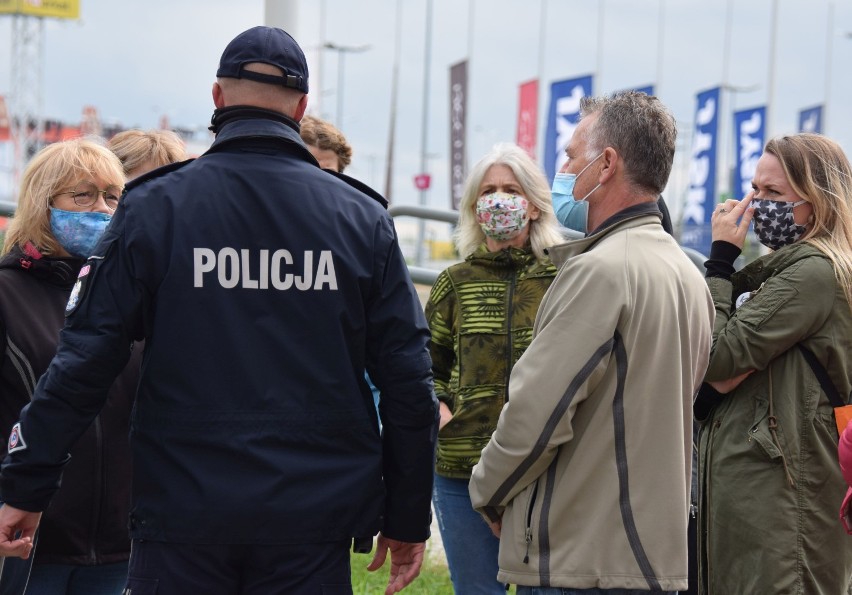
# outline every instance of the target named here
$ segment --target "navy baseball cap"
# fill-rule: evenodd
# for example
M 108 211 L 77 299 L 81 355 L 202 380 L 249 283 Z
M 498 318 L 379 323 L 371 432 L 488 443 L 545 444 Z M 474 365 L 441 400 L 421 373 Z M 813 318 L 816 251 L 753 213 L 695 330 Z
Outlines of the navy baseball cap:
M 304 93 L 308 94 L 308 70 L 306 60 L 302 50 L 294 39 L 282 29 L 263 26 L 256 26 L 240 34 L 229 43 L 222 55 L 216 76 L 224 78 L 239 78 L 296 89 Z M 265 63 L 283 70 L 283 76 L 265 74 L 244 70 L 245 65 L 251 63 Z

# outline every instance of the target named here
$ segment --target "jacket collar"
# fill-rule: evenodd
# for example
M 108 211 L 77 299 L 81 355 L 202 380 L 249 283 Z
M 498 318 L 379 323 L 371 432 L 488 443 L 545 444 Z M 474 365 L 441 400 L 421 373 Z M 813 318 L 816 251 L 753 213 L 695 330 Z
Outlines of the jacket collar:
M 738 295 L 743 292 L 752 290 L 760 286 L 766 280 L 799 260 L 814 257 L 828 258 L 823 252 L 807 242 L 796 242 L 759 258 L 749 263 L 730 277 L 733 289 L 733 295 Z
M 616 213 L 604 221 L 599 227 L 592 231 L 590 235 L 594 235 L 622 221 L 630 219 L 639 215 L 654 214 L 660 218 L 662 224 L 663 215 L 659 208 L 655 202 L 642 202 L 626 208 Z
M 609 218 L 591 234 L 583 238 L 571 241 L 548 248 L 546 252 L 550 257 L 552 262 L 559 268 L 567 260 L 592 248 L 597 242 L 614 233 L 630 228 L 646 225 L 659 225 L 662 230 L 661 213 L 654 202 L 636 204 L 623 210 Z
M 484 243 L 466 258 L 467 261 L 482 265 L 503 268 L 517 268 L 527 266 L 537 260 L 528 243 L 523 249 L 513 247 L 509 247 L 493 252 L 489 251 Z
M 236 106 L 232 108 L 224 108 L 230 111 L 223 116 L 214 115 L 214 121 L 218 122 L 216 138 L 206 153 L 215 152 L 227 144 L 248 138 L 282 141 L 290 145 L 306 160 L 316 162 L 306 147 L 300 136 L 298 123 L 281 113 L 245 106 Z
M 289 126 L 298 132 L 300 131 L 300 127 L 298 123 L 290 117 L 283 113 L 275 111 L 248 105 L 235 105 L 216 109 L 211 119 L 211 125 L 209 128 L 214 134 L 218 134 L 221 128 L 226 124 L 233 121 L 250 119 L 259 120 L 268 120 L 280 122 Z
M 40 280 L 57 286 L 70 288 L 74 283 L 85 260 L 76 258 L 59 258 L 35 256 L 24 252 L 20 247 L 16 246 L 0 259 L 0 269 L 12 269 L 21 271 L 31 275 Z
M 218 131 L 214 142 L 205 154 L 216 152 L 224 146 L 249 139 L 253 141 L 265 140 L 284 144 L 301 158 L 313 164 L 319 169 L 319 164 L 307 148 L 299 133 L 300 127 L 296 121 L 281 113 L 249 106 L 236 106 L 217 110 L 214 114 L 212 127 Z M 376 191 L 359 181 L 344 174 L 327 170 L 325 171 L 378 202 L 383 208 L 387 208 L 388 202 Z

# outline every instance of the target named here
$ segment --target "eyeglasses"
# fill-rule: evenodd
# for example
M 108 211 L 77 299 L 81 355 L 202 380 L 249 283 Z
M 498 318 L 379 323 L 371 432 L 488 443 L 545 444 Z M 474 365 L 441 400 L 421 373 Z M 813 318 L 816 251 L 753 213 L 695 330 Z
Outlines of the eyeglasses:
M 89 207 L 95 204 L 100 196 L 103 196 L 104 201 L 108 209 L 114 211 L 117 207 L 122 191 L 120 187 L 112 185 L 103 190 L 98 189 L 93 183 L 80 183 L 72 190 L 57 193 L 54 197 L 67 194 L 71 194 L 75 204 L 80 207 Z

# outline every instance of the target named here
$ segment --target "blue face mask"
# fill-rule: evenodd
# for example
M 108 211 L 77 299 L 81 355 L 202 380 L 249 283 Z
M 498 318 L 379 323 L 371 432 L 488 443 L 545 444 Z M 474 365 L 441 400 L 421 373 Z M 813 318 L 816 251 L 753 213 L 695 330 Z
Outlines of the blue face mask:
M 556 173 L 552 187 L 552 201 L 556 217 L 560 224 L 567 228 L 583 233 L 587 233 L 588 209 L 588 203 L 584 201 L 577 201 L 573 196 L 573 191 L 577 175 L 566 173 Z
M 596 157 L 577 174 L 565 173 L 557 173 L 554 178 L 552 189 L 552 200 L 556 217 L 561 225 L 584 234 L 588 233 L 588 203 L 585 199 L 601 185 L 599 184 L 579 201 L 572 195 L 577 178 L 602 154 Z
M 103 234 L 111 218 L 111 215 L 98 212 L 82 212 L 62 210 L 50 207 L 50 223 L 53 236 L 62 247 L 66 251 L 71 255 L 80 258 L 87 258 L 92 255 L 95 246 Z

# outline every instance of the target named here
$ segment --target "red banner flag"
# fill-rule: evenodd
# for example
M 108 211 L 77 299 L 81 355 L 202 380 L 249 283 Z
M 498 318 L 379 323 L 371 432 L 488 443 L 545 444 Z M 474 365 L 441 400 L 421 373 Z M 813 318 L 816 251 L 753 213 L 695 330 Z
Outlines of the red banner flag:
M 0 141 L 8 141 L 10 138 L 10 122 L 5 96 L 0 95 Z
M 517 127 L 516 144 L 527 152 L 530 157 L 536 159 L 537 131 L 538 83 L 537 79 L 520 84 L 519 95 L 519 106 Z

